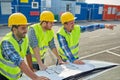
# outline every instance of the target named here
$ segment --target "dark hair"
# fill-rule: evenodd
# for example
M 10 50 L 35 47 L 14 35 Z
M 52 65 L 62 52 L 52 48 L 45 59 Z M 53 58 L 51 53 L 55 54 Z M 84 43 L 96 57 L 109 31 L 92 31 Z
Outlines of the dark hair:
M 43 22 L 48 23 L 48 21 L 41 21 L 40 24 L 40 26 Z
M 66 24 L 68 24 L 68 22 L 63 23 Z
M 18 28 L 20 26 L 18 25 L 12 25 L 11 30 L 12 32 L 13 30 L 13 28 Z

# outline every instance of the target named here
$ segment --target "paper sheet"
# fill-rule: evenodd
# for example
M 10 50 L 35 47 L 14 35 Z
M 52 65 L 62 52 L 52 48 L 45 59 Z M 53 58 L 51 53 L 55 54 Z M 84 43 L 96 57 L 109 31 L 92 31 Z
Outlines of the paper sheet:
M 68 64 L 61 65 L 55 66 L 55 65 L 48 67 L 48 69 L 44 71 L 40 71 L 36 72 L 37 75 L 42 76 L 48 77 L 50 80 L 61 80 L 70 76 L 74 76 L 74 75 L 82 73 L 87 71 L 92 70 L 94 69 L 94 65 L 86 63 L 82 65 L 78 65 L 70 63 Z M 32 80 L 29 78 L 25 75 L 24 75 L 18 80 Z

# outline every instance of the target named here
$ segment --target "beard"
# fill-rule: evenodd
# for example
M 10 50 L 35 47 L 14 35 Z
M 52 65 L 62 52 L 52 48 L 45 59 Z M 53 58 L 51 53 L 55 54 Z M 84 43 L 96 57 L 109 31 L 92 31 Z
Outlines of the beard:
M 74 28 L 74 26 L 71 26 L 70 31 L 71 32 Z
M 19 32 L 18 37 L 22 39 L 23 38 L 25 38 L 26 34 L 26 32 L 22 33 L 20 33 Z
M 53 28 L 49 26 L 48 28 L 46 25 L 45 29 L 47 30 L 51 30 Z

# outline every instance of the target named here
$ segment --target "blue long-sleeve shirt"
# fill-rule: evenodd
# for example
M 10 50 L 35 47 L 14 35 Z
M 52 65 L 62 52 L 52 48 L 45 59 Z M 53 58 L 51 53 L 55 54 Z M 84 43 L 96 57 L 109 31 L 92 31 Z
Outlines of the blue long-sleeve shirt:
M 23 60 L 20 56 L 18 52 L 14 49 L 14 47 L 10 42 L 5 40 L 5 41 L 2 42 L 1 46 L 2 52 L 2 56 L 7 60 L 12 62 L 17 66 L 19 66 L 22 60 Z M 19 45 L 21 45 L 23 41 L 22 39 L 18 41 L 17 41 Z M 27 49 L 26 55 L 30 54 L 30 50 L 28 46 L 28 51 Z M 15 39 L 16 41 L 16 38 L 14 36 L 13 34 L 13 36 Z
M 61 48 L 63 49 L 64 53 L 70 62 L 73 62 L 75 60 L 77 59 L 73 56 L 73 55 L 69 47 L 68 48 L 68 44 L 65 38 L 66 37 L 61 36 L 63 35 L 57 34 L 58 40 L 59 43 Z M 80 26 L 81 30 L 80 28 L 81 31 L 79 32 L 83 32 L 81 33 L 88 31 L 93 31 L 99 29 L 105 28 L 105 25 L 103 24 L 94 24 L 92 25 L 84 26 Z M 64 29 L 68 35 L 69 34 L 71 33 L 69 32 L 68 32 Z

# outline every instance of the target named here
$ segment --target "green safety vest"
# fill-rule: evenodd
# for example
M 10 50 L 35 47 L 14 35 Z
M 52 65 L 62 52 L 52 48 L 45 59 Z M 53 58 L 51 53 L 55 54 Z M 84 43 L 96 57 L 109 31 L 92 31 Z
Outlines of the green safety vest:
M 40 23 L 36 23 L 38 24 L 35 24 L 29 27 L 32 27 L 34 29 L 36 37 L 38 41 L 38 45 L 40 52 L 41 59 L 44 59 L 45 55 L 44 55 L 47 50 L 49 43 L 53 38 L 54 36 L 54 31 L 52 30 L 47 30 L 45 33 L 43 30 L 41 26 L 40 27 Z M 32 57 L 32 61 L 35 62 L 36 62 L 36 57 L 35 59 L 34 54 L 32 48 L 30 48 L 31 53 L 33 54 Z
M 18 66 L 14 65 L 14 63 L 10 61 L 5 59 L 4 57 L 3 59 L 2 53 L 2 49 L 0 48 L 0 74 L 4 75 L 4 76 L 10 80 L 18 80 L 16 79 L 20 78 L 21 72 L 20 68 Z M 11 32 L 7 34 L 2 40 L 0 44 L 0 46 L 1 48 L 1 45 L 2 41 L 6 41 L 5 40 L 10 42 L 14 47 L 14 48 L 19 54 L 23 59 L 26 55 L 27 50 L 28 46 L 28 39 L 26 38 L 23 39 L 23 43 L 21 45 L 21 49 L 20 51 L 20 47 L 17 41 L 13 38 L 12 33 L 13 32 Z
M 62 35 L 64 38 L 65 36 L 65 38 L 67 42 L 68 46 L 72 53 L 75 58 L 78 58 L 79 45 L 80 31 L 80 26 L 76 25 L 75 24 L 74 28 L 70 34 L 66 33 L 63 26 L 59 29 L 58 34 Z M 67 60 L 69 59 L 65 56 L 63 49 L 60 47 L 59 48 L 59 53 L 62 58 L 62 59 Z

